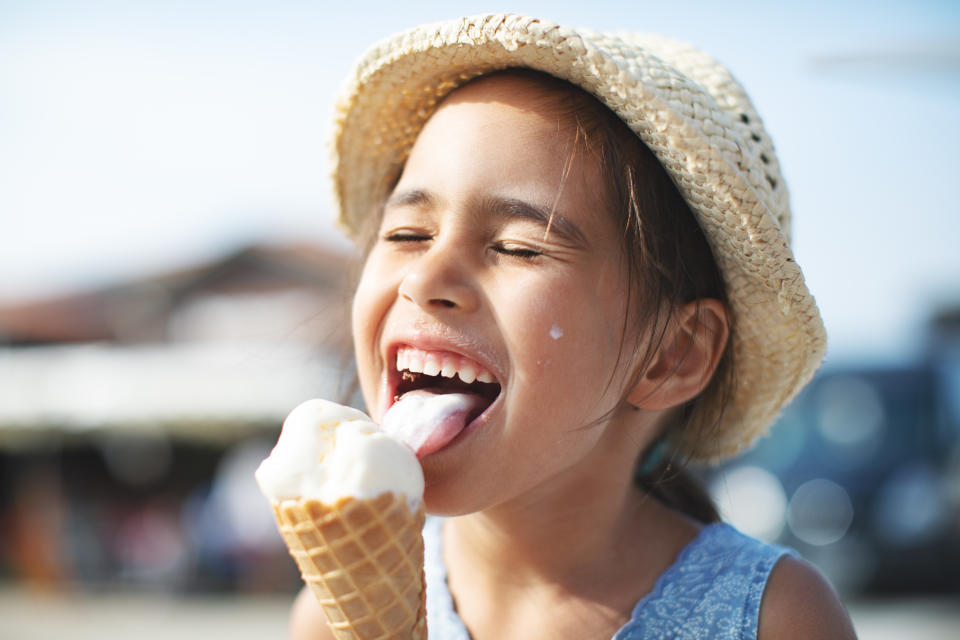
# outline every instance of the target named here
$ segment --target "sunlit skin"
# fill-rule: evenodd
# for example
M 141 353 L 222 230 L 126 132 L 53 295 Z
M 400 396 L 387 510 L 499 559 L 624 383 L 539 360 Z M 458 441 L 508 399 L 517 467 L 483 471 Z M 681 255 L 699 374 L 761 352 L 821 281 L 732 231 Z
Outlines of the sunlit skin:
M 354 302 L 353 324 L 360 381 L 369 408 L 377 421 L 391 400 L 387 381 L 398 345 L 461 353 L 490 370 L 502 386 L 501 396 L 484 417 L 450 445 L 422 461 L 427 481 L 426 499 L 429 511 L 456 514 L 486 509 L 537 492 L 554 490 L 581 466 L 595 467 L 588 459 L 606 447 L 626 445 L 627 426 L 603 417 L 619 406 L 626 368 L 614 372 L 623 328 L 625 291 L 617 231 L 599 204 L 592 167 L 576 157 L 561 192 L 564 159 L 569 156 L 572 135 L 557 136 L 558 119 L 532 111 L 513 94 L 488 96 L 481 85 L 456 93 L 429 121 L 415 144 L 402 175 L 385 206 L 379 236 L 367 260 Z M 549 234 L 545 221 L 521 217 L 515 211 L 524 205 L 556 216 Z
M 444 535 L 448 581 L 460 615 L 474 638 L 610 638 L 628 619 L 636 603 L 699 530 L 700 525 L 643 493 L 631 481 L 637 455 L 659 435 L 672 409 L 698 394 L 709 380 L 728 337 L 721 304 L 706 300 L 699 323 L 691 323 L 689 309 L 680 311 L 650 366 L 637 378 L 637 349 L 624 335 L 626 286 L 618 230 L 605 206 L 594 158 L 584 151 L 572 156 L 573 130 L 525 79 L 483 79 L 451 94 L 425 125 L 385 206 L 377 239 L 367 260 L 353 304 L 353 328 L 359 377 L 369 411 L 378 422 L 393 400 L 395 351 L 405 345 L 467 356 L 492 373 L 503 389 L 495 403 L 446 447 L 423 458 L 428 512 L 460 516 L 447 520 Z M 297 600 L 292 620 L 295 638 L 327 637 L 317 605 L 306 591 Z M 780 595 L 811 581 L 810 593 L 826 594 L 815 572 L 793 560 L 770 578 Z M 786 595 L 764 624 L 762 639 L 789 637 L 799 628 L 788 612 Z

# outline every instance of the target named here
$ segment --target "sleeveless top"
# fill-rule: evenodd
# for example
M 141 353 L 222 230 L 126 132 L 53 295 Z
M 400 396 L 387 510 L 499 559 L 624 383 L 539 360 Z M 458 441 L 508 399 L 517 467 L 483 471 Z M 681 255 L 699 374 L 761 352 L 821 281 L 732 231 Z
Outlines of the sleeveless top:
M 756 640 L 761 599 L 767 580 L 776 562 L 785 555 L 797 555 L 793 550 L 767 544 L 749 537 L 723 522 L 703 526 L 695 539 L 680 552 L 674 562 L 658 578 L 653 589 L 635 605 L 631 618 L 614 636 L 612 640 Z M 427 624 L 430 640 L 470 640 L 469 633 L 457 614 L 447 583 L 442 554 L 442 518 L 430 517 L 424 529 Z

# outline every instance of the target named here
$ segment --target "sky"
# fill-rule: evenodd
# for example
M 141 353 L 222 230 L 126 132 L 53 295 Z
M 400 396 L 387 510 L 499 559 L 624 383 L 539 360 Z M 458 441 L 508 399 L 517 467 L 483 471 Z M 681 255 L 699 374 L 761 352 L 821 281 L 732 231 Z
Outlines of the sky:
M 828 361 L 905 359 L 919 347 L 926 318 L 939 306 L 960 303 L 960 220 L 954 189 L 960 170 L 960 3 L 953 2 L 612 2 L 446 2 L 160 1 L 0 0 L 0 302 L 33 299 L 129 279 L 202 261 L 250 242 L 297 240 L 348 246 L 332 224 L 326 143 L 332 102 L 353 61 L 373 42 L 409 26 L 460 15 L 507 10 L 598 29 L 655 32 L 692 42 L 729 66 L 749 91 L 774 141 L 791 194 L 794 219 L 794 250 L 827 325 L 830 342 Z

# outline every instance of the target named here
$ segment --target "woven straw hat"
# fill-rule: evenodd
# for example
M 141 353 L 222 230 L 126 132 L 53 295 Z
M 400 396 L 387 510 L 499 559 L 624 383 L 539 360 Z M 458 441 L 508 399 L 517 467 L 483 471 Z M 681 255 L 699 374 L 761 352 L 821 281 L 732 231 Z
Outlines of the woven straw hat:
M 337 103 L 332 144 L 334 192 L 339 204 L 339 223 L 354 239 L 374 217 L 423 125 L 443 97 L 474 76 L 509 67 L 530 67 L 566 80 L 593 94 L 623 119 L 659 159 L 693 211 L 712 248 L 726 284 L 734 322 L 733 342 L 736 386 L 716 431 L 707 440 L 679 437 L 679 451 L 695 460 L 718 460 L 745 448 L 767 429 L 782 407 L 811 379 L 825 352 L 825 332 L 817 309 L 789 247 L 790 212 L 787 192 L 770 139 L 743 88 L 716 61 L 691 47 L 659 37 L 611 35 L 563 27 L 547 21 L 517 15 L 484 15 L 428 25 L 403 32 L 372 47 L 361 59 Z M 699 409 L 717 414 L 719 407 L 700 405 Z

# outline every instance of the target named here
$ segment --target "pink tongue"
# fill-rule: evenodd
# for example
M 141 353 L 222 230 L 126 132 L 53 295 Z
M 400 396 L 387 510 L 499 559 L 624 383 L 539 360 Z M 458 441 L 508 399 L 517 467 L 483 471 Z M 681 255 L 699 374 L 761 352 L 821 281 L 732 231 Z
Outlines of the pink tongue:
M 471 414 L 481 408 L 487 401 L 479 395 L 470 393 L 445 393 L 438 389 L 422 389 L 405 393 L 387 412 L 382 419 L 382 429 L 388 434 L 402 441 L 414 451 L 419 459 L 441 449 L 451 441 L 464 429 Z

